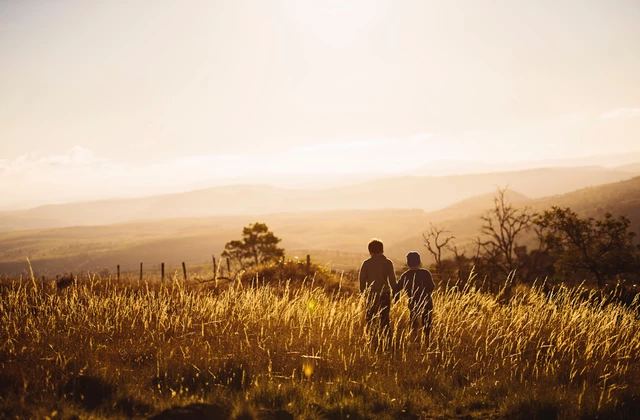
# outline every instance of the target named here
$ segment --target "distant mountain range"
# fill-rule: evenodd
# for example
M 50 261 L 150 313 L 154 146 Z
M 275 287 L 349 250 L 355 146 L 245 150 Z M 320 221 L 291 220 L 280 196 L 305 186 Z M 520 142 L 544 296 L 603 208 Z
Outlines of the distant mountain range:
M 0 273 L 18 273 L 26 268 L 26 257 L 30 257 L 36 272 L 52 274 L 67 271 L 113 269 L 118 263 L 126 270 L 135 270 L 140 262 L 155 270 L 161 261 L 176 268 L 183 261 L 194 264 L 210 263 L 212 254 L 219 256 L 226 242 L 239 238 L 243 226 L 258 221 L 265 222 L 280 238 L 289 258 L 311 254 L 315 262 L 326 263 L 331 261 L 334 268 L 355 268 L 366 255 L 366 244 L 373 237 L 379 237 L 385 242 L 387 254 L 401 266 L 406 251 L 417 250 L 423 253 L 425 261 L 429 262 L 429 256 L 423 246 L 422 234 L 432 222 L 447 229 L 461 245 L 471 240 L 479 233 L 481 214 L 492 206 L 494 191 L 465 199 L 446 208 L 431 212 L 398 209 L 376 210 L 311 211 L 260 215 L 256 214 L 142 221 L 100 226 L 73 227 L 0 233 Z M 616 216 L 625 215 L 631 219 L 631 230 L 640 234 L 640 176 L 629 180 L 580 189 L 569 193 L 547 197 L 530 198 L 512 189 L 507 192 L 508 199 L 518 207 L 528 206 L 539 211 L 555 205 L 571 208 L 584 216 L 602 217 L 605 212 L 611 212 Z
M 309 190 L 278 188 L 266 185 L 236 185 L 215 187 L 182 193 L 127 199 L 115 199 L 42 206 L 21 211 L 0 212 L 0 232 L 70 226 L 104 225 L 137 220 L 154 220 L 174 218 L 280 213 L 287 212 L 341 210 L 407 209 L 437 210 L 477 195 L 493 193 L 497 187 L 509 186 L 513 190 L 531 198 L 562 194 L 582 188 L 630 179 L 634 174 L 625 170 L 617 170 L 594 166 L 569 168 L 542 168 L 511 172 L 500 172 L 436 177 L 432 176 L 411 176 L 387 178 L 344 187 Z
M 614 168 L 615 170 L 627 172 L 635 174 L 640 174 L 640 162 L 636 163 L 633 163 L 619 166 L 619 167 Z
M 579 158 L 538 160 L 495 163 L 476 161 L 463 162 L 457 161 L 448 161 L 444 160 L 431 162 L 422 166 L 415 171 L 415 175 L 452 175 L 470 173 L 479 173 L 517 171 L 546 167 L 561 167 L 568 168 L 590 166 L 599 166 L 611 169 L 638 173 L 638 167 L 640 160 L 640 152 L 636 151 L 623 154 L 618 154 L 591 156 Z

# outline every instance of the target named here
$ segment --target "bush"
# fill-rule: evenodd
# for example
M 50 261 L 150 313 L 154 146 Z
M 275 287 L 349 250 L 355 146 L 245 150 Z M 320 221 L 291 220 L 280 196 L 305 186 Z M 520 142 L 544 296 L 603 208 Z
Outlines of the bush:
M 307 267 L 306 262 L 289 260 L 283 263 L 273 264 L 264 264 L 250 268 L 241 275 L 240 279 L 245 284 L 254 286 L 265 285 L 283 285 L 288 282 L 291 287 L 297 288 L 305 286 L 312 287 L 319 287 L 328 292 L 343 292 L 352 293 L 357 291 L 355 283 L 349 276 L 345 276 L 331 272 L 327 267 L 312 263 Z

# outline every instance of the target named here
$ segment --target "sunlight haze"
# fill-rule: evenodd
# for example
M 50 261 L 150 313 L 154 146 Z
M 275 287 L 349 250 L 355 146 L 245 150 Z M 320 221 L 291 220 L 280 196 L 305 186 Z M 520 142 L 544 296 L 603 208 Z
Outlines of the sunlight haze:
M 94 198 L 143 196 L 232 183 L 268 184 L 301 188 L 341 185 L 394 175 L 431 175 L 519 167 L 535 167 L 535 163 L 605 156 L 640 152 L 640 4 L 635 1 L 562 1 L 516 2 L 355 0 L 351 1 L 135 1 L 85 2 L 81 1 L 7 0 L 0 3 L 0 209 Z M 609 165 L 636 162 L 623 156 Z
M 640 419 L 640 0 L 0 0 L 0 419 L 370 419 Z

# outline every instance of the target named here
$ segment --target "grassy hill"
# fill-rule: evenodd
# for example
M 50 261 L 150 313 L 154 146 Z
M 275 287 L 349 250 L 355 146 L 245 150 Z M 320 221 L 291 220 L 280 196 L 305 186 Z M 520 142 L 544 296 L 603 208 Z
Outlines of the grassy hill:
M 278 188 L 265 185 L 232 185 L 174 194 L 128 199 L 92 201 L 57 205 L 49 205 L 21 211 L 0 212 L 0 231 L 10 231 L 71 226 L 90 226 L 111 224 L 139 220 L 161 220 L 175 218 L 205 217 L 235 214 L 245 215 L 290 212 L 325 211 L 333 210 L 420 209 L 427 211 L 434 211 L 478 195 L 494 193 L 496 187 L 509 185 L 513 190 L 533 198 L 565 193 L 581 188 L 629 179 L 632 173 L 591 166 L 575 168 L 544 168 L 513 172 L 503 172 L 437 177 L 400 177 L 378 180 L 345 187 L 311 190 L 302 190 Z
M 4 345 L 0 346 L 1 418 L 136 418 L 173 419 L 410 419 L 428 418 L 501 419 L 632 419 L 640 412 L 640 323 L 636 311 L 613 304 L 594 304 L 583 298 L 584 290 L 557 289 L 550 295 L 540 288 L 518 288 L 508 301 L 475 289 L 463 294 L 456 288 L 440 288 L 433 294 L 434 320 L 429 337 L 411 328 L 407 300 L 404 296 L 391 307 L 392 330 L 387 339 L 379 340 L 365 324 L 366 303 L 363 297 L 346 292 L 337 294 L 310 287 L 254 287 L 201 285 L 182 281 L 119 282 L 83 276 L 77 283 L 64 290 L 39 285 L 37 281 L 0 282 L 0 323 Z
M 433 221 L 442 222 L 448 220 L 464 219 L 471 215 L 475 215 L 483 212 L 492 205 L 495 196 L 496 188 L 488 193 L 468 198 L 452 205 L 428 214 L 428 218 Z M 512 189 L 508 189 L 505 194 L 509 201 L 519 206 L 526 206 L 534 200 Z
M 631 229 L 640 235 L 640 177 L 636 177 L 627 181 L 617 182 L 601 186 L 581 189 L 577 191 L 563 195 L 539 199 L 535 203 L 536 208 L 546 208 L 553 205 L 565 207 L 567 206 L 580 213 L 592 217 L 602 217 L 606 212 L 610 212 L 615 215 L 625 215 L 631 219 Z
M 243 226 L 258 221 L 264 221 L 283 240 L 282 244 L 290 258 L 297 256 L 303 259 L 308 252 L 322 264 L 332 262 L 334 267 L 351 267 L 366 256 L 366 244 L 374 235 L 389 241 L 396 241 L 411 235 L 414 231 L 428 224 L 425 212 L 420 210 L 378 210 L 372 211 L 311 212 L 254 216 L 226 216 L 123 223 L 107 226 L 90 226 L 0 233 L 0 273 L 12 273 L 21 272 L 27 267 L 26 257 L 30 258 L 35 271 L 51 274 L 67 271 L 112 269 L 119 263 L 123 270 L 135 270 L 142 261 L 149 269 L 163 262 L 171 266 L 179 266 L 182 261 L 192 264 L 210 264 L 212 254 L 219 256 L 226 242 L 239 238 Z
M 285 213 L 265 215 L 245 215 L 174 219 L 123 223 L 106 226 L 88 226 L 0 233 L 0 273 L 18 273 L 27 268 L 26 257 L 30 258 L 36 271 L 50 275 L 66 271 L 114 269 L 118 263 L 125 270 L 137 270 L 141 261 L 148 270 L 158 270 L 159 264 L 164 261 L 169 267 L 179 267 L 183 260 L 190 265 L 210 264 L 212 254 L 219 256 L 226 242 L 239 238 L 242 226 L 262 220 L 283 240 L 282 244 L 291 259 L 311 254 L 314 261 L 324 264 L 331 263 L 334 268 L 356 268 L 360 261 L 367 256 L 366 244 L 373 237 L 379 237 L 385 242 L 388 255 L 401 267 L 407 250 L 420 250 L 428 261 L 421 234 L 432 222 L 447 228 L 460 244 L 471 241 L 479 233 L 481 213 L 492 206 L 493 193 L 471 198 L 430 214 L 422 210 L 361 210 Z M 583 215 L 599 217 L 608 211 L 616 215 L 626 214 L 632 221 L 631 230 L 640 233 L 640 176 L 631 180 L 578 190 L 567 194 L 537 199 L 531 199 L 515 191 L 509 191 L 508 196 L 517 206 L 528 205 L 537 210 L 549 208 L 553 205 L 568 206 Z
M 553 206 L 569 207 L 584 217 L 602 218 L 607 211 L 615 216 L 626 215 L 631 221 L 630 230 L 640 235 L 640 177 L 636 177 L 629 180 L 598 186 L 586 188 L 565 194 L 535 199 L 529 199 L 513 191 L 508 192 L 508 197 L 515 206 L 520 207 L 529 206 L 532 210 L 539 211 L 549 209 Z M 480 216 L 493 205 L 493 194 L 486 194 L 452 206 L 449 211 L 446 209 L 426 215 L 428 219 L 445 228 L 456 237 L 457 244 L 462 245 L 469 244 L 479 235 L 481 224 Z M 423 249 L 423 240 L 421 234 L 417 234 L 390 245 L 390 249 Z M 465 205 L 471 211 L 463 217 Z M 640 243 L 640 236 L 635 239 Z

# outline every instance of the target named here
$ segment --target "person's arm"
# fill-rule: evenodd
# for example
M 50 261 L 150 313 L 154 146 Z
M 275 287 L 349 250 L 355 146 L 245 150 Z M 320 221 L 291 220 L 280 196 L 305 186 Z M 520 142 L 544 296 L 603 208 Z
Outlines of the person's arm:
M 365 264 L 366 264 L 366 260 L 362 265 L 360 269 L 359 276 L 360 292 L 363 293 L 367 286 L 368 276 Z
M 406 272 L 402 274 L 401 275 L 396 284 L 397 284 L 397 288 L 398 292 L 402 291 L 405 287 L 406 283 Z
M 398 280 L 396 285 L 397 287 L 395 291 L 394 292 L 394 302 L 398 300 L 400 296 L 401 292 L 404 287 L 405 281 L 405 274 L 403 273 Z
M 395 293 L 398 289 L 398 285 L 396 279 L 395 271 L 393 263 L 389 258 L 388 263 L 388 268 L 389 272 L 387 274 L 388 283 L 392 293 Z
M 427 292 L 430 294 L 435 290 L 435 284 L 432 277 L 431 273 L 428 270 L 426 271 L 427 275 L 426 284 L 425 284 Z

